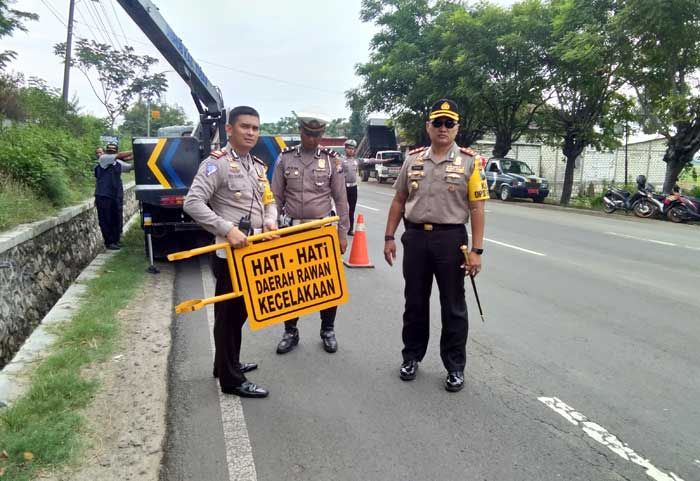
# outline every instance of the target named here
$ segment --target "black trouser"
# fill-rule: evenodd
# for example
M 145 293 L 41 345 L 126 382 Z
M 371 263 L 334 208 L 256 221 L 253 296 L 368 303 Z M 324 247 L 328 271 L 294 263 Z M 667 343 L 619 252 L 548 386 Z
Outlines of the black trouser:
M 402 336 L 404 345 L 402 352 L 404 361 L 412 360 L 422 361 L 427 349 L 430 329 L 429 304 L 434 275 L 437 282 L 440 294 L 442 329 L 440 343 L 440 351 L 443 364 L 448 371 L 463 371 L 466 363 L 466 345 L 468 333 L 468 322 L 464 283 L 464 270 L 460 267 L 465 259 L 459 247 L 467 242 L 466 226 L 461 226 L 453 229 L 428 231 L 407 228 L 401 239 L 404 248 L 403 263 L 403 273 L 405 281 L 405 307 Z
M 117 199 L 104 196 L 95 196 L 95 203 L 97 210 L 99 224 L 105 245 L 115 244 L 119 242 L 121 229 L 121 222 L 119 204 Z
M 117 207 L 118 213 L 117 213 L 119 221 L 119 230 L 118 228 L 119 236 L 116 242 L 119 242 L 120 238 L 123 233 L 123 213 L 124 201 L 123 197 L 121 197 L 117 199 Z
M 358 189 L 356 185 L 352 187 L 346 187 L 347 198 L 349 207 L 349 215 L 350 225 L 349 230 L 352 231 L 354 226 L 354 216 L 357 199 Z
M 219 382 L 222 387 L 226 386 L 231 387 L 240 386 L 247 379 L 240 370 L 240 353 L 242 337 L 242 328 L 247 318 L 247 313 L 243 296 L 226 301 L 214 303 L 215 317 L 214 331 L 215 349 L 215 357 L 214 362 L 218 372 Z M 215 296 L 232 292 L 231 280 L 226 260 L 214 255 L 212 266 L 213 272 L 216 279 Z
M 337 306 L 334 306 L 320 311 L 321 323 L 321 331 L 333 330 L 337 310 Z M 296 329 L 298 318 L 294 318 L 287 321 L 285 321 L 285 331 L 291 331 Z

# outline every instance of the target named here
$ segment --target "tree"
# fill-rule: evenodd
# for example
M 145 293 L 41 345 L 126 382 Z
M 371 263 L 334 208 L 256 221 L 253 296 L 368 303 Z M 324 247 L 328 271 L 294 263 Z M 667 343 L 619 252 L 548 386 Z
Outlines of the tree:
M 508 9 L 487 3 L 480 3 L 472 9 L 456 8 L 443 12 L 436 20 L 438 31 L 443 32 L 439 63 L 457 73 L 456 96 L 470 98 L 470 104 L 478 106 L 477 111 L 483 111 L 480 118 L 483 128 L 495 134 L 496 140 L 492 155 L 499 157 L 507 156 L 513 142 L 517 141 L 530 127 L 533 117 L 546 100 L 541 94 L 548 84 L 543 61 L 550 31 L 547 10 L 539 0 L 527 0 Z
M 353 109 L 351 105 L 352 111 L 350 117 L 349 117 L 347 134 L 346 136 L 350 139 L 355 139 L 358 143 L 365 133 L 367 122 L 367 118 L 361 109 L 354 108 Z
M 16 2 L 9 0 L 0 0 L 0 38 L 11 35 L 16 30 L 27 32 L 24 22 L 31 20 L 36 20 L 39 18 L 37 14 L 22 11 L 10 8 L 10 5 Z M 0 51 L 0 71 L 4 70 L 5 66 L 16 57 L 16 52 L 11 50 Z
M 147 136 L 147 130 L 148 116 L 152 114 L 149 112 L 147 102 L 139 101 L 129 108 L 124 114 L 124 120 L 119 128 L 119 132 L 125 136 Z M 155 132 L 159 128 L 167 126 L 182 125 L 192 125 L 192 122 L 187 119 L 184 109 L 178 105 L 169 105 L 165 103 L 159 104 L 150 104 L 150 111 L 156 110 L 160 112 L 159 118 L 154 119 L 152 118 L 150 124 L 151 128 L 151 132 Z
M 552 44 L 548 49 L 545 66 L 552 85 L 545 95 L 550 99 L 537 117 L 538 136 L 550 145 L 559 146 L 566 159 L 564 181 L 560 202 L 567 205 L 570 201 L 576 160 L 588 145 L 598 148 L 610 148 L 620 145 L 613 130 L 627 115 L 630 102 L 618 93 L 624 82 L 620 71 L 627 63 L 618 33 L 614 27 L 617 1 L 613 0 L 552 0 L 551 5 Z
M 361 107 L 364 112 L 386 112 L 394 118 L 406 136 L 408 143 L 425 144 L 427 140 L 424 125 L 430 106 L 439 98 L 450 97 L 458 103 L 462 120 L 460 124 L 459 142 L 468 145 L 483 135 L 482 117 L 473 101 L 473 94 L 457 88 L 460 79 L 455 69 L 439 60 L 443 32 L 436 28 L 435 20 L 439 15 L 462 7 L 457 4 L 446 2 L 435 3 L 427 0 L 362 0 L 361 19 L 366 22 L 373 22 L 381 29 L 371 41 L 369 62 L 356 66 L 356 72 L 363 80 L 360 86 L 347 92 L 348 106 Z
M 167 80 L 164 73 L 150 74 L 151 67 L 157 63 L 157 59 L 149 56 L 136 54 L 132 47 L 126 46 L 121 50 L 115 49 L 109 45 L 83 39 L 79 39 L 76 43 L 75 51 L 71 61 L 72 66 L 77 67 L 86 77 L 95 95 L 104 107 L 107 113 L 110 129 L 113 129 L 117 118 L 127 110 L 132 100 L 137 96 L 143 99 L 148 99 L 152 101 L 167 90 Z M 65 43 L 61 43 L 54 46 L 54 53 L 61 57 L 65 57 Z M 97 81 L 93 80 L 89 74 L 93 70 L 97 77 Z
M 698 72 L 700 68 L 700 0 L 628 0 L 620 17 L 621 36 L 627 40 L 626 46 L 631 52 L 632 60 L 625 72 L 625 76 L 636 92 L 642 115 L 637 120 L 647 133 L 659 133 L 667 139 L 667 149 L 662 160 L 667 164 L 663 192 L 670 193 L 684 167 L 690 163 L 700 148 L 700 94 L 698 82 Z
M 292 111 L 292 115 L 283 117 L 276 122 L 261 123 L 260 130 L 262 135 L 296 134 L 299 134 L 299 122 L 294 111 Z

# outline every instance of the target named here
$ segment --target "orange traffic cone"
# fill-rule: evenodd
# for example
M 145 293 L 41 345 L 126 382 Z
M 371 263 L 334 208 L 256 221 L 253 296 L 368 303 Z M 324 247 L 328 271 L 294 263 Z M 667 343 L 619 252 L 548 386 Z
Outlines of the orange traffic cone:
M 370 261 L 368 256 L 367 243 L 364 222 L 364 218 L 362 214 L 358 214 L 357 220 L 355 228 L 355 233 L 353 238 L 349 260 L 343 262 L 345 266 L 353 268 L 358 268 L 362 267 L 367 268 L 373 268 L 374 266 Z

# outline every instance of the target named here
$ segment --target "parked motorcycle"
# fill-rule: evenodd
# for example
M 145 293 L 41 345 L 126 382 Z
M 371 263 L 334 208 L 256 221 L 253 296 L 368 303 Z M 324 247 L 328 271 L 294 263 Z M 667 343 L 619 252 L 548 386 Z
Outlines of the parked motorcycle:
M 640 191 L 641 195 L 640 199 L 635 203 L 633 208 L 636 216 L 643 218 L 649 218 L 658 215 L 666 215 L 667 211 L 667 207 L 664 201 L 666 196 L 653 193 L 653 187 L 649 183 L 644 190 Z
M 678 223 L 695 220 L 696 221 L 700 220 L 700 202 L 682 195 L 670 201 L 666 207 L 666 215 L 669 220 L 675 223 Z
M 634 209 L 634 206 L 637 201 L 642 198 L 642 194 L 638 191 L 633 194 L 625 190 L 611 186 L 607 191 L 603 198 L 603 208 L 606 213 L 612 213 L 619 209 L 624 209 L 626 213 Z
M 640 200 L 647 198 L 648 194 L 647 190 L 646 177 L 643 175 L 639 175 L 636 180 L 637 184 L 637 190 L 634 194 L 622 189 L 614 187 L 609 188 L 603 198 L 603 208 L 606 213 L 612 213 L 619 209 L 624 209 L 627 214 L 630 210 L 634 210 L 636 214 L 640 216 L 635 208 Z M 645 205 L 641 212 L 645 213 L 648 207 Z

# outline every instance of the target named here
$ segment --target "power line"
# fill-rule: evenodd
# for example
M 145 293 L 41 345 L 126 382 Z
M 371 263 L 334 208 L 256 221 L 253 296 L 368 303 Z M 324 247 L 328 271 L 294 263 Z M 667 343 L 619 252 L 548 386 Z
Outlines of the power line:
M 91 36 L 93 37 L 94 41 L 100 42 L 90 23 L 90 22 L 85 21 L 85 18 L 82 12 L 79 7 L 80 3 L 75 6 L 79 8 L 77 10 L 81 20 L 81 21 L 74 20 L 74 22 L 80 25 L 85 25 L 90 32 Z
M 45 0 L 41 0 L 41 1 L 47 8 L 54 17 L 61 23 L 65 26 L 67 26 L 67 23 L 60 15 L 50 3 Z
M 264 79 L 301 88 L 333 94 L 339 94 L 344 95 L 344 92 L 320 88 L 290 81 L 266 75 L 239 69 L 216 63 L 205 60 L 201 60 L 199 62 L 233 71 L 241 74 Z
M 123 38 L 127 38 L 122 25 L 119 19 L 119 16 L 114 5 L 114 0 L 110 0 L 110 4 L 113 12 L 114 12 L 114 18 L 115 18 L 120 29 L 122 33 Z
M 344 92 L 327 89 L 299 83 L 267 75 L 234 68 L 229 66 L 205 60 L 200 60 L 201 63 L 210 65 L 238 73 L 242 75 L 258 78 L 278 83 L 320 92 L 337 95 L 344 95 Z M 152 44 L 138 40 L 122 35 L 122 38 L 131 42 L 150 47 L 154 47 Z M 81 24 L 85 24 L 90 30 L 92 33 L 92 27 L 85 20 L 81 12 L 82 22 L 75 22 Z M 95 30 L 102 32 L 106 32 L 105 28 L 100 28 L 95 24 L 94 26 Z M 91 13 L 89 8 L 87 12 Z
M 95 28 L 97 30 L 101 32 L 101 38 L 100 42 L 104 42 L 106 44 L 111 44 L 111 43 L 105 32 L 98 27 L 97 22 L 93 13 L 89 6 L 85 7 L 89 16 L 92 18 L 92 22 L 86 21 L 84 16 L 81 11 L 81 18 L 83 18 L 83 21 L 90 29 L 92 32 L 91 23 Z M 95 39 L 97 42 L 97 38 L 95 35 Z
M 87 3 L 88 7 L 87 8 L 93 18 L 97 27 L 97 24 L 101 25 L 106 38 L 108 39 L 108 43 L 114 48 L 116 49 L 115 43 L 112 39 L 96 7 L 93 2 L 89 1 Z
M 112 35 L 116 42 L 119 47 L 120 50 L 123 50 L 123 48 L 119 41 L 118 37 L 113 26 L 111 22 L 110 17 L 107 12 L 103 3 L 99 0 L 96 1 L 99 5 L 104 15 L 104 20 L 106 21 Z

